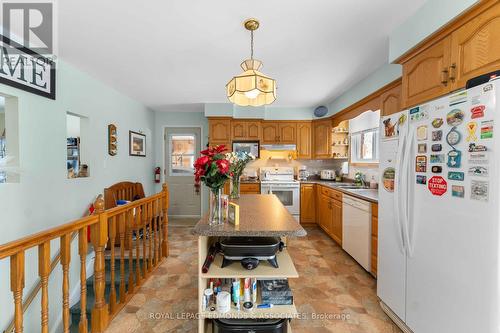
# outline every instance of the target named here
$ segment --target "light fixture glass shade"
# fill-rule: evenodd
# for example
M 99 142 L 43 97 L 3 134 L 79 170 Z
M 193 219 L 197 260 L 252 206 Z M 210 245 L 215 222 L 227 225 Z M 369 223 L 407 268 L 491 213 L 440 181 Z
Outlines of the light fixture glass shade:
M 274 102 L 276 98 L 276 84 L 275 80 L 258 71 L 262 65 L 261 61 L 254 59 L 246 59 L 241 65 L 243 72 L 230 80 L 226 86 L 226 91 L 228 99 L 234 104 L 242 106 L 260 106 L 270 104 Z

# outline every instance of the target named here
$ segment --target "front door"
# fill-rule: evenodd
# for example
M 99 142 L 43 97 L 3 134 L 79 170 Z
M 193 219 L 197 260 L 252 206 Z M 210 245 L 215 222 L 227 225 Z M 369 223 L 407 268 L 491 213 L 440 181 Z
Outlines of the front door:
M 201 129 L 194 127 L 169 127 L 165 129 L 165 154 L 166 158 L 165 169 L 165 179 L 169 186 L 170 200 L 169 215 L 183 217 L 197 217 L 201 216 L 201 195 L 195 191 L 194 182 L 194 169 L 193 164 L 200 152 L 200 147 Z

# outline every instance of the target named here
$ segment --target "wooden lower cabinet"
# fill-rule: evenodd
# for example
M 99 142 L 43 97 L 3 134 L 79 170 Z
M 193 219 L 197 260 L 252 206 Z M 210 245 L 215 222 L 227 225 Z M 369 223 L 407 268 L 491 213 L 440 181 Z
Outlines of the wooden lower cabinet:
M 372 218 L 372 223 L 371 246 L 371 271 L 372 275 L 376 277 L 377 275 L 378 250 L 378 204 L 374 203 L 371 204 Z
M 319 224 L 320 226 L 327 234 L 331 236 L 332 232 L 333 212 L 331 201 L 333 200 L 329 197 L 323 194 L 321 194 L 319 204 Z
M 241 183 L 240 186 L 240 194 L 260 194 L 260 183 Z
M 300 203 L 300 224 L 316 224 L 316 184 L 301 184 Z
M 320 226 L 334 241 L 340 245 L 342 245 L 342 227 L 343 223 L 342 212 L 342 193 L 322 186 L 317 187 L 321 187 L 319 194 L 319 211 L 318 222 Z
M 332 208 L 332 232 L 331 237 L 340 245 L 342 245 L 343 219 L 342 212 L 342 201 L 337 200 L 332 198 L 331 202 Z

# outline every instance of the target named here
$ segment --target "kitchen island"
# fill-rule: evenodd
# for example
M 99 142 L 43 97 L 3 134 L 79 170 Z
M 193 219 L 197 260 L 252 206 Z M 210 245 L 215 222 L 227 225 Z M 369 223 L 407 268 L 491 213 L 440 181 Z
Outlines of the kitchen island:
M 234 279 L 243 278 L 274 279 L 297 278 L 298 274 L 291 257 L 286 248 L 277 254 L 277 260 L 279 264 L 279 268 L 272 267 L 267 261 L 263 261 L 253 270 L 246 270 L 237 262 L 221 269 L 222 256 L 218 254 L 207 273 L 202 273 L 202 266 L 206 258 L 209 247 L 221 237 L 241 236 L 254 237 L 280 237 L 284 240 L 290 237 L 298 237 L 305 236 L 306 232 L 282 204 L 275 195 L 248 194 L 250 195 L 242 195 L 240 199 L 232 201 L 240 205 L 240 220 L 237 226 L 227 223 L 212 227 L 208 223 L 208 216 L 204 216 L 193 229 L 193 233 L 198 235 L 198 257 L 199 319 L 198 332 L 212 332 L 211 318 L 293 318 L 297 316 L 297 311 L 295 305 L 279 305 L 266 309 L 255 309 L 249 312 L 237 310 L 233 303 L 228 313 L 220 313 L 202 308 L 203 292 L 209 285 L 211 279 Z M 288 332 L 292 332 L 289 326 Z

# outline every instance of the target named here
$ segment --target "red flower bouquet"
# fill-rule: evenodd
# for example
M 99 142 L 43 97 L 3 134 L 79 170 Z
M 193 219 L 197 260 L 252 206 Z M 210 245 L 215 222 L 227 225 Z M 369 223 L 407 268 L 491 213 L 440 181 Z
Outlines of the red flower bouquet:
M 231 177 L 230 163 L 226 158 L 224 152 L 226 149 L 224 145 L 211 147 L 200 152 L 202 156 L 197 159 L 194 164 L 195 186 L 199 189 L 201 181 L 211 190 L 209 214 L 209 225 L 221 224 L 223 223 L 222 218 L 221 190 L 225 183 Z
M 213 191 L 217 191 L 223 187 L 225 183 L 230 177 L 230 163 L 226 158 L 224 153 L 226 149 L 224 145 L 214 147 L 210 147 L 207 149 L 200 152 L 202 156 L 197 159 L 194 164 L 195 172 L 195 184 L 198 188 L 202 182 Z

